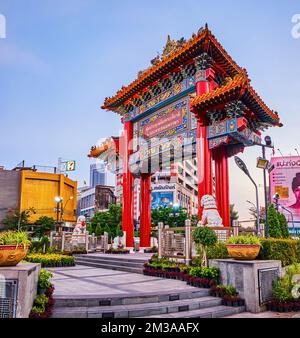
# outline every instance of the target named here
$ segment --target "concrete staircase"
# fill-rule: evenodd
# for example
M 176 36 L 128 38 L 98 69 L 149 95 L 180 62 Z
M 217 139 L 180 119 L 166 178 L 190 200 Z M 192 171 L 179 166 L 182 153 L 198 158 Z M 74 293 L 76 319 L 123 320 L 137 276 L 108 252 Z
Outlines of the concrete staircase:
M 81 265 L 98 268 L 114 270 L 123 271 L 132 273 L 136 273 L 143 274 L 143 265 L 148 261 L 148 257 L 142 258 L 130 258 L 130 256 L 126 257 L 128 255 L 120 255 L 106 254 L 108 255 L 100 254 L 88 254 L 84 255 L 75 255 L 75 262 L 77 265 Z
M 148 318 L 214 318 L 223 317 L 239 313 L 244 311 L 244 307 L 229 307 L 221 305 L 221 299 L 209 296 L 209 290 L 196 288 L 194 291 L 178 291 L 175 293 L 167 292 L 125 295 L 114 295 L 110 297 L 102 296 L 94 296 L 76 297 L 72 298 L 68 297 L 60 296 L 55 297 L 56 302 L 53 311 L 52 318 Z

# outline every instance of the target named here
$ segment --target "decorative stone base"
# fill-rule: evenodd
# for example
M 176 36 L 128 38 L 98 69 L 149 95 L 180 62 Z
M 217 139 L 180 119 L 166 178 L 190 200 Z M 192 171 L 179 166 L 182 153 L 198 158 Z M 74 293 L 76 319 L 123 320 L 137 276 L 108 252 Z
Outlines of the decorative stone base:
M 263 260 L 241 261 L 230 259 L 217 259 L 215 260 L 209 260 L 209 266 L 213 266 L 220 269 L 221 280 L 221 284 L 226 285 L 233 285 L 237 290 L 242 298 L 245 299 L 246 307 L 246 311 L 256 313 L 261 312 L 266 310 L 266 302 L 272 298 L 272 286 L 273 280 L 282 275 L 281 261 L 273 260 Z
M 12 267 L 0 267 L 0 302 L 2 302 L 2 306 L 0 306 L 0 317 L 28 318 L 30 312 L 33 304 L 34 299 L 37 293 L 38 278 L 41 265 L 33 263 L 20 263 L 16 266 Z

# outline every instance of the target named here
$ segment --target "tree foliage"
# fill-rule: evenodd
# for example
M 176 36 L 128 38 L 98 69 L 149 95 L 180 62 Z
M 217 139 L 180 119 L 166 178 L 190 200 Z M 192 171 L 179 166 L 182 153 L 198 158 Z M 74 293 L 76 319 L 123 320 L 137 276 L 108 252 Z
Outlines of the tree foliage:
M 235 208 L 235 204 L 230 204 L 230 217 L 231 225 L 232 225 L 234 220 L 238 220 L 239 216 L 238 212 L 233 208 Z
M 180 226 L 184 226 L 185 224 L 185 220 L 189 218 L 188 214 L 186 209 L 180 207 L 177 209 L 175 209 L 171 207 L 161 207 L 156 209 L 152 209 L 152 225 L 157 226 L 159 222 L 163 222 L 165 224 L 163 225 L 168 225 L 171 227 Z
M 33 227 L 34 231 L 33 236 L 36 237 L 41 238 L 46 235 L 52 230 L 54 230 L 55 220 L 54 218 L 45 216 L 41 216 L 36 222 L 34 228 Z
M 207 227 L 199 227 L 193 231 L 192 235 L 193 241 L 197 244 L 199 244 L 205 247 L 211 246 L 217 243 L 217 236 L 216 234 L 211 228 Z
M 289 237 L 288 224 L 286 219 L 284 215 L 278 212 L 275 208 L 273 204 L 270 204 L 268 208 L 268 218 L 269 232 L 269 236 L 273 238 L 287 238 Z
M 122 220 L 122 206 L 115 204 L 110 204 L 108 212 L 99 212 L 95 213 L 91 219 L 90 223 L 88 227 L 89 231 L 95 233 L 96 237 L 104 234 L 104 232 L 107 232 L 110 238 L 123 235 L 121 224 Z
M 27 226 L 29 222 L 29 219 L 31 215 L 36 213 L 35 209 L 34 208 L 30 208 L 22 211 L 15 209 L 8 212 L 2 222 L 6 229 L 23 231 L 27 230 Z

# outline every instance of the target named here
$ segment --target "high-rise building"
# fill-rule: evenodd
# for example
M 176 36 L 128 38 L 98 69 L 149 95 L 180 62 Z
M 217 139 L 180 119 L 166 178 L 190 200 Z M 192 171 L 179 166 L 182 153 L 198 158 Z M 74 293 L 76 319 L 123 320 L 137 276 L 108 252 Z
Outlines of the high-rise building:
M 198 212 L 198 188 L 197 165 L 197 159 L 187 160 L 181 163 L 172 164 L 171 167 L 163 172 L 158 172 L 151 176 L 151 205 L 152 209 L 167 206 L 178 206 L 186 209 L 190 215 L 196 215 Z M 140 197 L 140 189 L 139 180 L 135 180 L 134 189 L 134 218 L 139 219 Z M 123 198 L 122 195 L 122 177 L 117 174 L 116 185 L 116 191 L 117 203 L 121 203 Z
M 107 174 L 105 168 L 105 164 L 102 162 L 96 162 L 98 163 L 91 164 L 90 167 L 90 187 L 95 187 L 98 185 L 106 185 L 107 178 Z

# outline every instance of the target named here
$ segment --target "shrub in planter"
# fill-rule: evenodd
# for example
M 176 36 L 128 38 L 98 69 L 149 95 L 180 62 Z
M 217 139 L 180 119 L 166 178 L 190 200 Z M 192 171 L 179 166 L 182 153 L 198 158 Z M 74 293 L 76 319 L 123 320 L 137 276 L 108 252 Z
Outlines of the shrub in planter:
M 38 289 L 40 294 L 44 294 L 48 288 L 50 288 L 52 285 L 50 281 L 52 277 L 53 276 L 51 272 L 50 272 L 45 269 L 41 269 L 39 274 L 38 285 Z
M 261 246 L 259 238 L 251 235 L 252 236 L 234 236 L 229 238 L 226 243 L 226 247 L 230 256 L 235 259 L 238 260 L 253 260 L 258 256 Z
M 225 287 L 225 293 L 222 297 L 222 304 L 226 306 L 241 306 L 245 305 L 245 301 L 241 298 L 240 297 L 236 289 L 231 285 L 229 285 Z
M 226 306 L 232 306 L 234 307 L 243 306 L 245 305 L 245 301 L 238 296 L 234 296 L 224 295 L 222 298 L 222 304 Z
M 5 231 L 0 233 L 0 266 L 16 266 L 26 255 L 28 248 L 30 245 L 30 241 L 26 232 L 18 231 L 20 232 L 10 231 Z
M 222 298 L 226 293 L 226 286 L 220 285 L 216 285 L 218 286 L 212 286 L 210 290 L 210 294 L 211 296 L 220 297 Z

